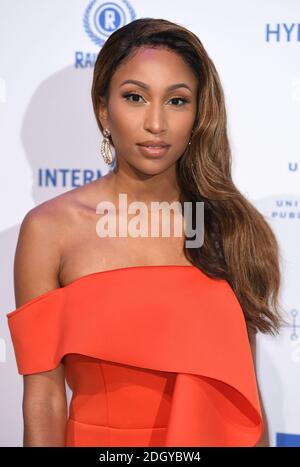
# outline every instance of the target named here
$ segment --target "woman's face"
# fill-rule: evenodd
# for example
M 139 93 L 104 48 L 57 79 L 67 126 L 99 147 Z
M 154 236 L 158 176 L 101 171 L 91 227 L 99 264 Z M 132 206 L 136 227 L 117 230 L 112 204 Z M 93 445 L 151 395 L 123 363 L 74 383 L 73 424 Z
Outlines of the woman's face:
M 179 55 L 167 49 L 140 47 L 130 59 L 120 65 L 114 73 L 110 83 L 108 103 L 103 103 L 99 109 L 99 117 L 103 128 L 109 128 L 120 168 L 124 163 L 145 174 L 157 174 L 163 172 L 177 161 L 184 152 L 190 139 L 197 110 L 197 90 L 198 82 L 190 68 Z M 162 155 L 151 155 L 139 144 L 146 141 L 162 141 L 170 145 Z M 123 83 L 128 80 L 135 80 L 141 83 Z M 180 85 L 174 89 L 167 88 L 180 83 Z

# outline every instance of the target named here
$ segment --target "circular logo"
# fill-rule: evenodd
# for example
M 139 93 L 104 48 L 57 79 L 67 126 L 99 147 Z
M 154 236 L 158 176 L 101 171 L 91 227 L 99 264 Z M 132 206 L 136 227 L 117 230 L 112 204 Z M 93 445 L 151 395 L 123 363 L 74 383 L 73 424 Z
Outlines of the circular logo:
M 97 0 L 92 0 L 87 7 L 84 13 L 83 21 L 84 29 L 92 41 L 99 46 L 102 46 L 109 36 L 116 30 L 135 19 L 136 15 L 132 7 L 127 0 L 115 0 L 111 2 L 105 2 Z

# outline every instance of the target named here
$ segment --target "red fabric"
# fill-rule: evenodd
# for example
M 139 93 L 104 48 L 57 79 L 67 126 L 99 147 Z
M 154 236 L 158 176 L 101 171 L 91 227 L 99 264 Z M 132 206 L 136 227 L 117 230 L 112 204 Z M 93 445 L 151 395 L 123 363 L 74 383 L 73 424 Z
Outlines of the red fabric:
M 210 278 L 195 266 L 164 265 L 160 266 L 135 266 L 88 274 L 63 287 L 49 291 L 27 302 L 7 315 L 19 373 L 32 374 L 55 369 L 62 360 L 65 365 L 66 380 L 73 393 L 66 433 L 66 446 L 255 446 L 263 431 L 263 422 L 253 361 L 243 311 L 227 281 Z

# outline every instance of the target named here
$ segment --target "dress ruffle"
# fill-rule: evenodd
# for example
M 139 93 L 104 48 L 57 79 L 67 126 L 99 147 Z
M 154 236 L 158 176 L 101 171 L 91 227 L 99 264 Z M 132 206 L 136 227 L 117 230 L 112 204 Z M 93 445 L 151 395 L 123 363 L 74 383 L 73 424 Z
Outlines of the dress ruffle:
M 65 355 L 74 353 L 137 367 L 177 373 L 167 431 L 166 446 L 255 446 L 263 431 L 263 421 L 254 366 L 243 310 L 227 281 L 211 279 L 195 266 L 166 266 L 130 267 L 89 274 L 74 281 L 64 287 L 47 292 L 33 299 L 6 315 L 12 339 L 19 373 L 24 375 L 48 371 L 57 367 Z

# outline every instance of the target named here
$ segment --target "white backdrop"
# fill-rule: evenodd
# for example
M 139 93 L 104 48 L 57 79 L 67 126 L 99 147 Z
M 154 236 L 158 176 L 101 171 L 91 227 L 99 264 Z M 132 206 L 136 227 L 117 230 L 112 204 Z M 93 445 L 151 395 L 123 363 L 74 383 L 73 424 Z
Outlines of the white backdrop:
M 90 93 L 94 61 L 101 46 L 114 29 L 109 29 L 113 23 L 116 29 L 138 17 L 164 18 L 184 25 L 198 35 L 215 64 L 224 87 L 233 157 L 233 177 L 238 187 L 265 216 L 278 238 L 282 252 L 283 287 L 281 300 L 288 312 L 290 323 L 276 338 L 259 334 L 257 340 L 257 375 L 268 419 L 272 446 L 300 446 L 300 318 L 299 314 L 300 238 L 299 130 L 300 114 L 300 48 L 299 0 L 226 0 L 173 0 L 105 1 L 91 0 L 0 0 L 0 147 L 1 155 L 0 188 L 1 192 L 0 341 L 0 446 L 22 446 L 23 425 L 22 416 L 22 376 L 18 374 L 7 322 L 6 314 L 15 308 L 13 285 L 13 259 L 20 223 L 27 211 L 43 201 L 107 173 L 107 167 L 100 158 L 100 134 L 93 115 Z M 93 15 L 98 8 L 109 9 L 115 20 L 95 30 Z

